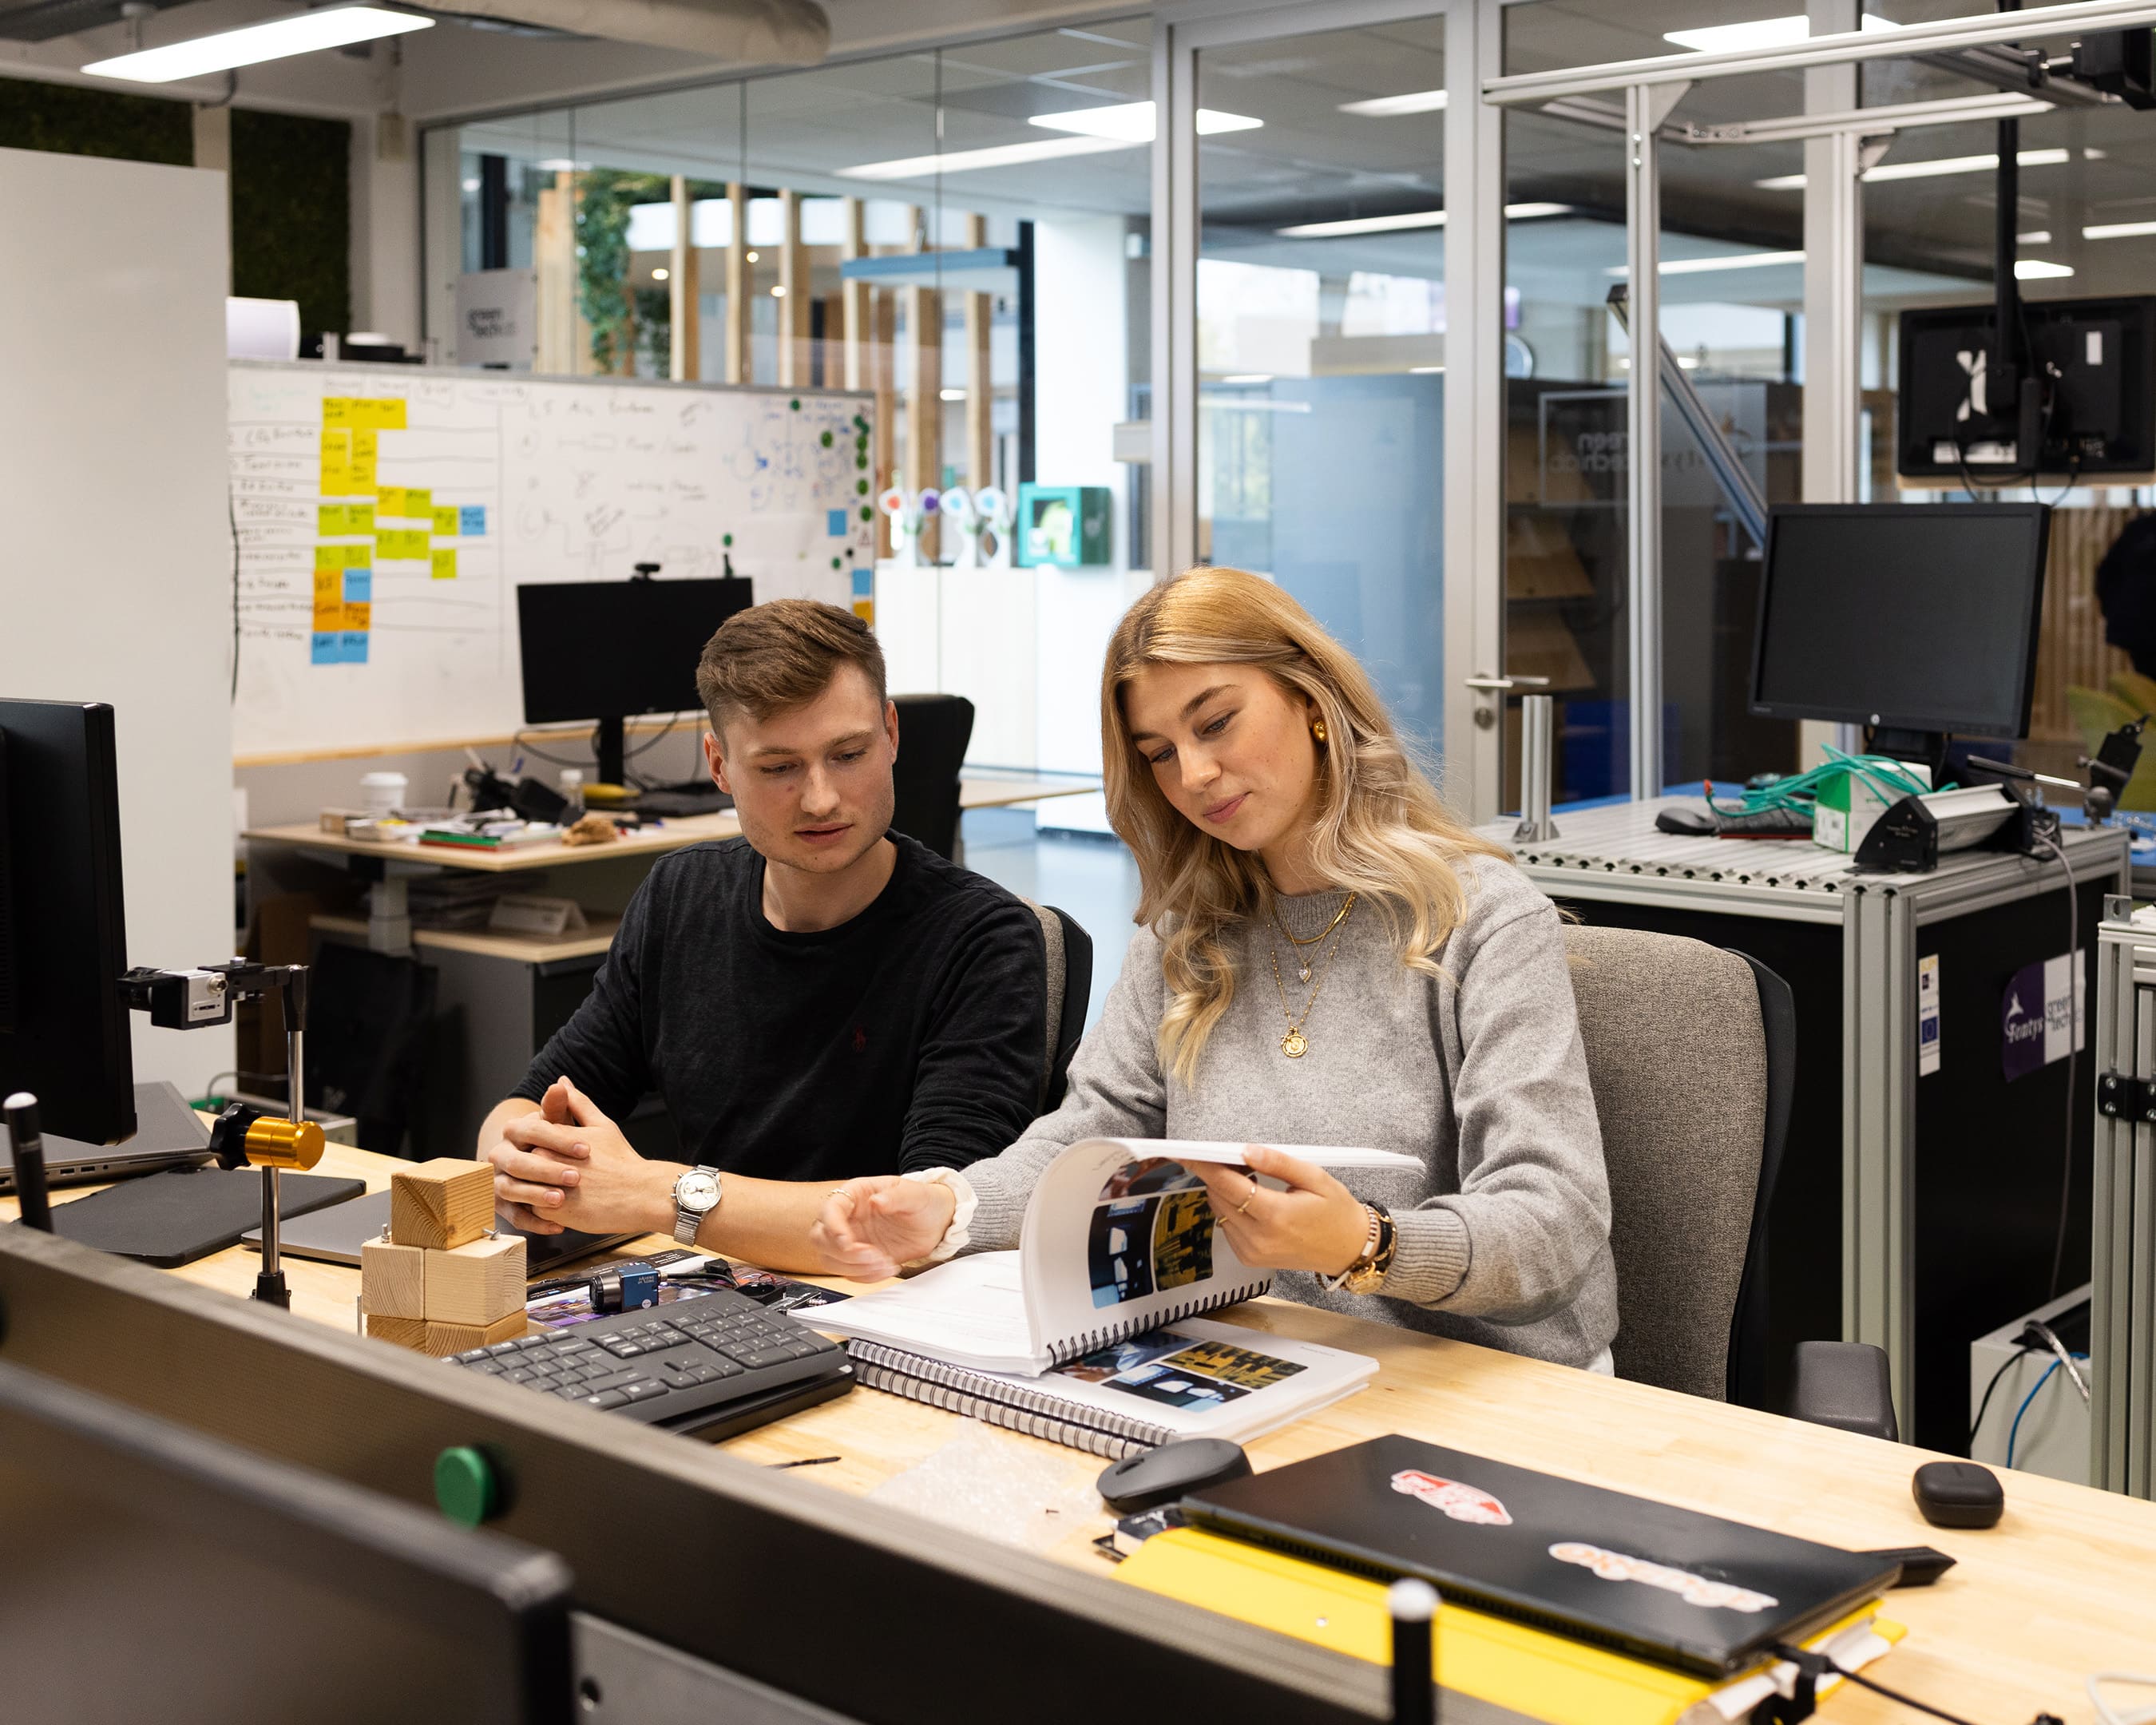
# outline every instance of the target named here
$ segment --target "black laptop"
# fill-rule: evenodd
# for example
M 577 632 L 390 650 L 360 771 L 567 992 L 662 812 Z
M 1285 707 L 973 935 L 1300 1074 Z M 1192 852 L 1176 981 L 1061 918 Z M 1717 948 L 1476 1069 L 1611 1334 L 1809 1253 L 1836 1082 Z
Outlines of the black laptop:
M 1387 1580 L 1419 1576 L 1452 1599 L 1557 1634 L 1707 1676 L 1724 1676 L 1757 1663 L 1776 1641 L 1799 1641 L 1895 1584 L 1899 1564 L 1392 1435 L 1209 1489 L 1184 1500 L 1182 1508 L 1194 1524 L 1289 1553 Z

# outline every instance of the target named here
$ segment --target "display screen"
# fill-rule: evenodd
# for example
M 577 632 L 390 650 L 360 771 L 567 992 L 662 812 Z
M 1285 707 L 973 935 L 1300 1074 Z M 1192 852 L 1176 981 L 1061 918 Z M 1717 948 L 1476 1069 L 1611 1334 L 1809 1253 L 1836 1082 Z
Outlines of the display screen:
M 1771 523 L 1754 662 L 1752 711 L 1766 715 L 2015 738 L 2026 734 L 2049 511 L 2039 505 L 1939 506 L 1816 506 L 1776 509 Z

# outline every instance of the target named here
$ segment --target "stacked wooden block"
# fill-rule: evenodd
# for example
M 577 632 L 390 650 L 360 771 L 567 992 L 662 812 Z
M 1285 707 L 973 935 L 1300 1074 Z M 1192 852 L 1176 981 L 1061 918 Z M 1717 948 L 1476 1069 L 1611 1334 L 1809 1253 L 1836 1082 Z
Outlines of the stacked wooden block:
M 443 1358 L 525 1334 L 526 1245 L 521 1237 L 494 1235 L 494 1168 L 485 1163 L 441 1158 L 415 1165 L 393 1176 L 390 1235 L 362 1245 L 361 1303 L 368 1335 Z

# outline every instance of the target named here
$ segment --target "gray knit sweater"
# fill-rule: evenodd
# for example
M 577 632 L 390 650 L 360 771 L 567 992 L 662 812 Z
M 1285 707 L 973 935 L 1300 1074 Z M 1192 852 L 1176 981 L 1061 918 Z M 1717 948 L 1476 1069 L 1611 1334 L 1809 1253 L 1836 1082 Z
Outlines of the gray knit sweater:
M 1158 937 L 1144 929 L 1132 940 L 1102 1018 L 1076 1054 L 1065 1101 L 1005 1152 L 963 1170 L 979 1201 L 969 1232 L 974 1250 L 1015 1246 L 1027 1199 L 1040 1171 L 1064 1146 L 1094 1136 L 1366 1146 L 1411 1153 L 1425 1163 L 1422 1173 L 1356 1172 L 1345 1178 L 1357 1196 L 1386 1204 L 1399 1228 L 1394 1265 L 1374 1296 L 1329 1292 L 1308 1273 L 1281 1272 L 1275 1291 L 1301 1301 L 1575 1366 L 1587 1366 L 1614 1338 L 1617 1319 L 1607 1180 L 1558 915 L 1550 901 L 1509 864 L 1483 859 L 1470 865 L 1469 909 L 1440 954 L 1443 978 L 1404 968 L 1368 904 L 1350 916 L 1317 1004 L 1303 1026 L 1309 1049 L 1299 1060 L 1281 1053 L 1284 1019 L 1265 925 L 1245 924 L 1230 938 L 1238 986 L 1205 1048 L 1193 1088 L 1162 1072 L 1155 1041 L 1165 999 Z M 1284 911 L 1291 927 L 1313 932 L 1327 905 L 1289 900 Z M 1296 1009 L 1306 997 L 1283 941 L 1281 969 Z

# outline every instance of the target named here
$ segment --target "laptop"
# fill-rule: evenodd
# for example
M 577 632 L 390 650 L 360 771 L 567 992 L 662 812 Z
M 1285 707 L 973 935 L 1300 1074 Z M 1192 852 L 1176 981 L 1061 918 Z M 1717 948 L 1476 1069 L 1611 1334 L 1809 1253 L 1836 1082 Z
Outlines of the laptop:
M 49 1185 L 109 1181 L 166 1168 L 203 1164 L 211 1159 L 208 1122 L 196 1113 L 172 1083 L 158 1081 L 134 1086 L 136 1128 L 131 1137 L 115 1146 L 92 1145 L 46 1132 L 42 1140 Z M 0 1194 L 16 1190 L 11 1148 L 4 1132 L 0 1132 Z
M 1894 1584 L 1900 1566 L 1890 1558 L 1844 1550 L 1391 1435 L 1206 1490 L 1183 1500 L 1181 1509 L 1193 1524 L 1293 1555 L 1387 1580 L 1411 1576 L 1430 1581 L 1445 1597 L 1559 1635 L 1711 1677 L 1730 1676 L 1760 1661 L 1776 1641 L 1799 1641 Z
M 352 1266 L 359 1265 L 361 1245 L 380 1236 L 389 1224 L 391 1200 L 388 1190 L 361 1196 L 282 1224 L 279 1235 L 281 1254 Z M 633 1233 L 594 1234 L 567 1230 L 557 1235 L 526 1235 L 527 1276 L 535 1276 L 553 1267 L 639 1236 Z M 242 1243 L 251 1250 L 261 1250 L 259 1228 L 242 1235 Z

